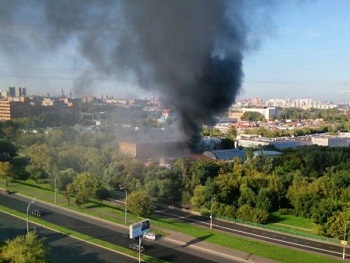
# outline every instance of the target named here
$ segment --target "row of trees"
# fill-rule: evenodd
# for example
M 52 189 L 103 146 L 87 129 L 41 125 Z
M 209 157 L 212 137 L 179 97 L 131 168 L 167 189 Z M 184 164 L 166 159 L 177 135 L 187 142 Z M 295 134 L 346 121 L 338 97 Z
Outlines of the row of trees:
M 340 123 L 347 122 L 347 115 L 343 112 L 335 108 L 333 109 L 317 109 L 313 108 L 309 109 L 304 109 L 292 107 L 293 108 L 286 108 L 280 111 L 276 119 L 281 120 L 285 120 L 289 119 L 296 120 L 303 120 L 322 119 L 327 122 L 335 122 Z M 241 119 L 245 121 L 266 121 L 264 115 L 258 112 L 251 111 L 247 111 L 242 115 Z
M 346 221 L 349 217 L 350 189 L 350 180 L 347 174 L 350 167 L 350 151 L 348 147 L 340 148 L 331 148 L 316 146 L 285 150 L 281 156 L 271 158 L 262 154 L 252 158 L 251 150 L 247 150 L 247 160 L 235 159 L 231 162 L 217 162 L 205 160 L 194 161 L 183 159 L 177 160 L 170 169 L 152 165 L 145 166 L 142 162 L 126 158 L 117 151 L 117 142 L 111 143 L 114 137 L 101 134 L 78 134 L 66 128 L 53 130 L 49 133 L 25 134 L 17 136 L 17 148 L 25 157 L 18 155 L 9 161 L 1 162 L 0 175 L 5 178 L 10 176 L 22 179 L 31 178 L 38 180 L 42 178 L 55 179 L 59 190 L 66 193 L 68 201 L 72 199 L 79 207 L 93 197 L 102 200 L 111 192 L 119 189 L 121 185 L 130 192 L 130 200 L 136 199 L 135 205 L 142 200 L 147 200 L 143 204 L 144 210 L 137 207 L 133 210 L 131 202 L 130 211 L 147 215 L 152 213 L 152 202 L 170 203 L 197 209 L 212 210 L 215 214 L 260 223 L 268 222 L 270 213 L 277 211 L 310 218 L 316 223 L 315 232 L 327 236 L 340 238 Z M 139 195 L 144 198 L 138 200 Z
M 294 108 L 288 108 L 284 109 L 278 114 L 277 119 L 282 120 L 290 119 L 305 120 L 318 119 L 322 119 L 327 122 L 335 122 L 339 123 L 343 122 L 347 122 L 347 115 L 343 112 L 336 108 L 330 109 L 315 109 L 317 108 L 304 109 L 296 108 L 292 107 Z

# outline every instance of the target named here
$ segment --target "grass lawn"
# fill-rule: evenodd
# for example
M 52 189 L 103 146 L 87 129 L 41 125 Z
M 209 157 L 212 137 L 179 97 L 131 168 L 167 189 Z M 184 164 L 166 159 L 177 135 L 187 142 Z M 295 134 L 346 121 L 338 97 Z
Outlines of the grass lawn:
M 238 250 L 274 260 L 279 262 L 292 263 L 314 262 L 321 263 L 342 262 L 342 260 L 327 257 L 273 245 L 236 236 L 219 232 L 208 228 L 197 227 L 187 223 L 177 222 L 171 219 L 166 219 L 158 217 L 151 217 L 152 227 L 157 230 L 155 232 L 161 233 L 166 235 L 168 229 L 184 233 L 195 238 L 200 239 L 223 246 Z M 90 202 L 80 209 L 73 205 L 68 205 L 67 199 L 62 195 L 58 193 L 57 200 L 57 205 L 59 205 L 108 220 L 120 224 L 124 224 L 124 206 L 121 204 L 117 204 L 105 201 L 102 205 L 97 202 Z M 39 184 L 29 180 L 24 182 L 14 182 L 10 183 L 8 189 L 28 196 L 52 203 L 54 202 L 54 194 L 50 184 Z M 278 223 L 300 228 L 304 227 L 303 222 L 297 218 L 286 216 L 279 219 Z M 135 222 L 140 221 L 140 218 L 128 213 L 128 222 Z M 310 225 L 310 220 L 305 223 Z
M 312 233 L 312 228 L 313 230 L 314 225 L 311 219 L 304 218 L 291 215 L 281 215 L 277 212 L 273 212 L 275 213 L 271 213 L 270 217 L 272 222 L 269 225 L 278 227 L 279 228 L 293 229 L 304 233 Z

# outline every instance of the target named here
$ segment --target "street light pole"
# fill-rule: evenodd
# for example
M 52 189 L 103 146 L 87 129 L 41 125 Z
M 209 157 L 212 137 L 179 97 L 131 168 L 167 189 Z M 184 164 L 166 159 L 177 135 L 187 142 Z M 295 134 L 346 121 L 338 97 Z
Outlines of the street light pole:
M 212 214 L 213 206 L 213 200 L 215 200 L 215 198 L 212 198 L 211 201 L 210 217 L 210 229 L 212 229 L 213 223 L 213 212 Z
M 125 225 L 127 225 L 127 202 L 128 194 L 127 189 L 125 189 L 125 193 L 126 197 L 125 198 Z
M 32 203 L 33 204 L 35 202 L 36 198 L 35 198 L 30 202 L 28 203 L 27 210 L 26 226 L 27 228 L 27 235 L 29 232 L 29 209 Z
M 124 189 L 125 191 L 125 209 L 124 207 L 125 213 L 125 225 L 127 225 L 127 204 L 128 192 L 126 188 L 125 189 L 120 185 L 119 186 L 122 191 Z
M 141 236 L 139 236 L 139 245 L 138 249 L 139 251 L 138 250 L 139 254 L 139 263 L 141 263 Z
M 346 244 L 347 244 L 346 237 L 347 224 L 350 222 L 348 221 L 345 222 L 344 233 L 343 248 L 343 260 L 345 260 Z
M 57 178 L 55 174 L 54 176 L 54 202 L 56 205 L 57 201 Z M 49 172 L 47 170 L 48 175 L 52 178 L 53 175 Z
M 57 178 L 55 174 L 54 179 L 54 202 L 56 205 L 57 201 Z

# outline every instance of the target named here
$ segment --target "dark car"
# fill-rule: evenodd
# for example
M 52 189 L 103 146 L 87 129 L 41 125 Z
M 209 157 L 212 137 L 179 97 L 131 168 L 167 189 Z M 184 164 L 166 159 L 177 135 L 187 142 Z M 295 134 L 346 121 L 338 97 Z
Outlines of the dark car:
M 138 246 L 140 245 L 133 243 L 135 244 L 131 244 L 130 243 L 129 248 L 134 250 L 139 251 L 139 248 L 141 252 L 144 252 L 145 250 L 143 246 Z
M 33 212 L 32 210 L 32 215 L 38 217 L 44 216 L 42 215 L 44 214 L 43 211 L 39 210 L 34 210 Z

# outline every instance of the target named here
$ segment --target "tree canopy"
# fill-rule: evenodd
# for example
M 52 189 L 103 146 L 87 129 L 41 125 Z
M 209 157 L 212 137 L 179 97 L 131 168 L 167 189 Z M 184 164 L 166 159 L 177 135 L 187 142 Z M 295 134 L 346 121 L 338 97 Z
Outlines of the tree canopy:
M 4 259 L 4 262 L 13 263 L 47 263 L 46 256 L 49 250 L 44 243 L 46 238 L 39 238 L 35 231 L 31 231 L 26 235 L 20 235 L 12 240 L 6 240 L 4 245 L 1 250 L 0 255 L 0 259 Z

